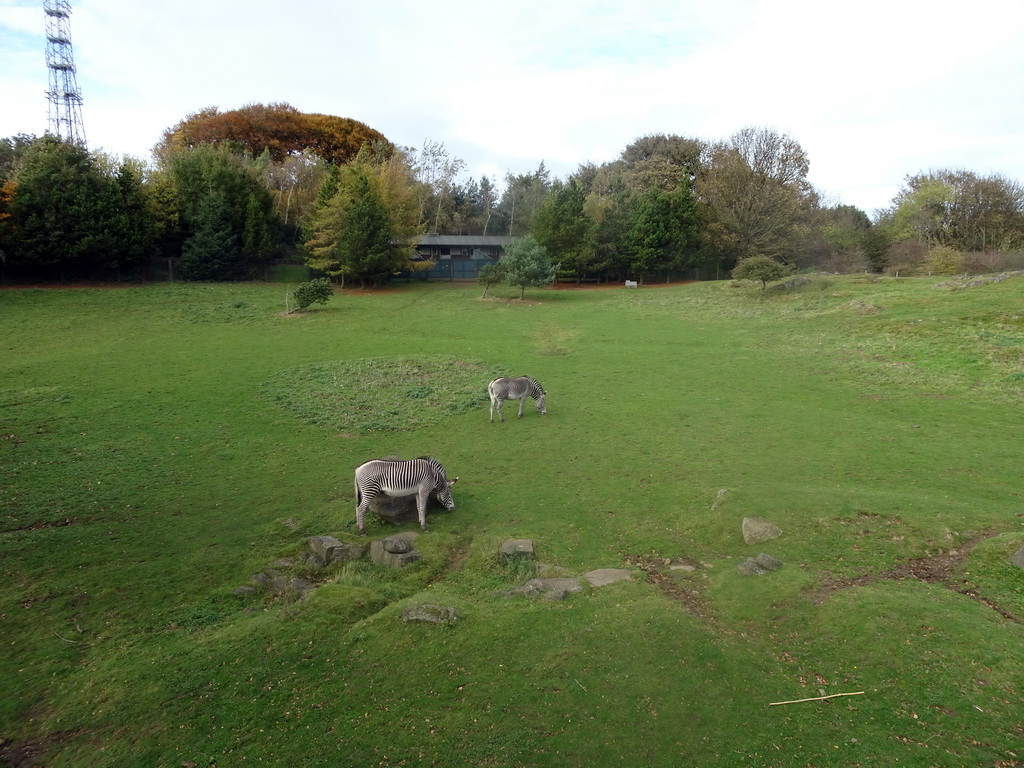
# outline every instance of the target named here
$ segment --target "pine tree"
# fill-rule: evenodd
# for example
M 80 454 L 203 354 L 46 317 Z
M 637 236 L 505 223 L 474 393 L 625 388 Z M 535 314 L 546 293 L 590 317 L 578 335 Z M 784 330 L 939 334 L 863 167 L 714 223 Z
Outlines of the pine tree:
M 181 276 L 188 280 L 233 280 L 242 278 L 242 261 L 239 247 L 232 223 L 230 209 L 222 196 L 214 192 L 205 196 L 196 210 L 192 234 L 184 244 L 181 262 Z

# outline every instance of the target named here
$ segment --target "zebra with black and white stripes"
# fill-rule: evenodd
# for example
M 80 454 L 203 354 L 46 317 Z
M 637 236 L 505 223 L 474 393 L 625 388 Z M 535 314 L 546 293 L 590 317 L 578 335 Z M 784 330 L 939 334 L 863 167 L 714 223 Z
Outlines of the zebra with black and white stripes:
M 422 457 L 413 460 L 385 459 L 368 461 L 356 468 L 354 479 L 356 498 L 356 519 L 359 533 L 365 535 L 364 517 L 366 509 L 373 500 L 381 494 L 396 497 L 416 495 L 418 517 L 421 528 L 425 533 L 428 529 L 426 523 L 426 509 L 429 498 L 432 494 L 449 512 L 455 508 L 450 487 L 459 479 L 448 480 L 443 466 L 433 458 Z
M 490 422 L 494 422 L 494 413 L 496 408 L 500 420 L 503 422 L 502 407 L 504 401 L 518 399 L 519 403 L 518 417 L 522 418 L 525 399 L 532 396 L 541 415 L 546 414 L 545 403 L 545 392 L 541 385 L 529 375 L 512 378 L 503 377 L 491 381 L 487 388 L 490 398 Z

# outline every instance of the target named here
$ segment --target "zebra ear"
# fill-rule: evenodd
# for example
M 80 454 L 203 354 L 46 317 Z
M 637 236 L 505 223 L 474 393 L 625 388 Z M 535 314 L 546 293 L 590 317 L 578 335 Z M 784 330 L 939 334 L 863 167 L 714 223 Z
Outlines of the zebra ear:
M 459 479 L 459 477 L 455 477 L 455 478 L 449 481 L 449 487 L 455 484 Z

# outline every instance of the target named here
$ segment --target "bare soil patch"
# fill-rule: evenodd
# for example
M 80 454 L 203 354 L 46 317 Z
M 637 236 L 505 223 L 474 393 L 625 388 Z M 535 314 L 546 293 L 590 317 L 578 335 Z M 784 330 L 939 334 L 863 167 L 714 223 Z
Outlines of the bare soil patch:
M 979 594 L 976 586 L 959 573 L 977 544 L 994 536 L 994 532 L 987 532 L 957 548 L 944 553 L 909 560 L 885 572 L 838 579 L 826 578 L 820 587 L 809 596 L 817 604 L 821 604 L 833 593 L 840 590 L 869 584 L 884 580 L 906 581 L 913 580 L 929 583 L 942 583 L 953 591 L 971 598 L 995 611 L 1008 620 L 1022 624 L 1021 619 Z

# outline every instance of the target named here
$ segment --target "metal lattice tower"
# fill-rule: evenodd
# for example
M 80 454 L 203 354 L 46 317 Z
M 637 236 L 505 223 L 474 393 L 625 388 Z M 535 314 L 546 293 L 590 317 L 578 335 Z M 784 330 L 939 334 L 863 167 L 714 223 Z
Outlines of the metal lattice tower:
M 76 70 L 73 58 L 69 19 L 71 11 L 69 0 L 44 0 L 44 9 L 46 16 L 46 59 L 49 70 L 49 89 L 47 93 L 49 104 L 48 131 L 66 141 L 84 146 L 86 142 L 81 107 L 83 99 L 76 81 Z

